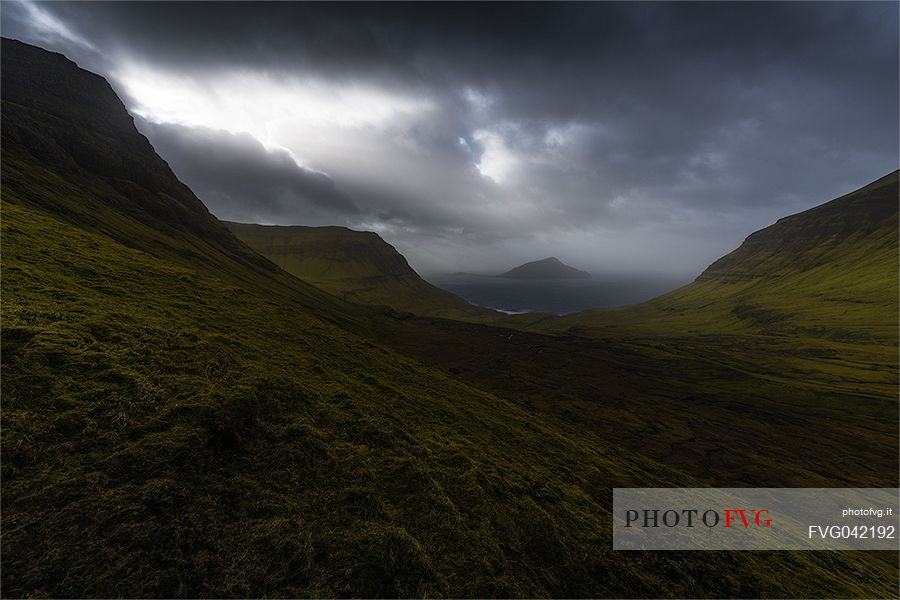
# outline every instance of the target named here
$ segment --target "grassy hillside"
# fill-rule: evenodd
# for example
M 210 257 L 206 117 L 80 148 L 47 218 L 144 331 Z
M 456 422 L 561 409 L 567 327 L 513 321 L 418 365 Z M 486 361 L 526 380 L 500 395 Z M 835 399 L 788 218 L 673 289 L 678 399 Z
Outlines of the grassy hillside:
M 289 273 L 324 290 L 350 301 L 363 304 L 389 306 L 398 310 L 424 315 L 475 320 L 488 320 L 499 316 L 495 312 L 472 305 L 462 299 L 423 280 L 408 264 L 403 256 L 373 232 L 361 232 L 339 227 L 268 226 L 227 222 L 227 226 L 240 239 Z
M 33 79 L 42 97 L 52 97 L 54 80 L 75 88 L 89 85 L 103 107 L 127 115 L 108 87 L 59 56 L 4 41 L 2 198 L 3 592 L 4 596 L 280 596 L 589 595 L 603 589 L 663 594 L 671 585 L 653 576 L 645 584 L 609 551 L 606 501 L 612 477 L 663 481 L 664 469 L 542 420 L 503 400 L 463 384 L 351 332 L 353 319 L 329 320 L 350 306 L 292 278 L 242 245 L 203 210 L 192 211 L 200 223 L 191 222 L 189 191 L 177 199 L 166 170 L 125 117 L 110 131 L 66 112 L 91 99 L 50 107 L 29 100 L 25 83 Z M 112 156 L 118 137 L 135 146 L 133 175 L 82 159 L 81 147 L 108 144 Z M 6 77 L 23 89 L 6 97 Z M 606 571 L 616 564 L 615 581 L 607 581 Z
M 779 380 L 803 381 L 817 387 L 894 398 L 897 392 L 898 338 L 898 172 L 894 172 L 856 191 L 805 212 L 781 219 L 775 224 L 749 236 L 738 249 L 712 264 L 695 282 L 643 304 L 616 309 L 588 311 L 559 318 L 524 316 L 506 322 L 545 331 L 566 332 L 608 339 L 629 340 L 667 352 L 700 357 Z
M 739 248 L 710 265 L 695 282 L 639 306 L 607 311 L 590 311 L 561 319 L 559 325 L 595 327 L 622 322 L 647 329 L 697 333 L 708 331 L 743 333 L 799 334 L 842 341 L 896 341 L 898 322 L 898 172 L 894 172 L 863 188 L 805 212 L 781 219 L 775 224 L 749 236 Z
M 488 596 L 891 597 L 897 587 L 896 557 L 859 553 L 624 553 L 612 551 L 609 512 L 612 487 L 702 485 L 706 480 L 612 444 L 579 417 L 541 405 L 551 371 L 561 381 L 577 381 L 601 344 L 552 345 L 546 364 L 533 341 L 560 344 L 564 339 L 434 319 L 394 319 L 348 303 L 298 281 L 236 240 L 172 175 L 136 131 L 106 83 L 57 55 L 3 40 L 3 127 L 0 254 L 2 258 L 2 516 L 2 593 L 3 597 Z M 603 367 L 610 386 L 648 378 L 628 371 L 625 356 Z M 492 376 L 449 371 L 441 360 L 478 360 Z M 883 476 L 883 465 L 874 465 L 870 480 Z M 878 427 L 873 408 L 861 412 Z
M 612 487 L 630 485 L 691 485 L 692 479 L 605 444 L 586 432 L 554 422 L 307 315 L 289 303 L 277 304 L 225 281 L 169 263 L 68 224 L 35 208 L 3 203 L 3 595 L 92 596 L 624 596 L 887 595 L 896 575 L 889 565 L 860 556 L 797 555 L 789 562 L 770 554 L 621 554 L 610 550 L 609 495 Z
M 358 309 L 294 278 L 239 241 L 174 174 L 133 125 L 133 120 L 104 78 L 83 70 L 63 56 L 3 38 L 2 105 L 3 190 L 10 202 L 27 203 L 45 210 L 81 228 L 108 236 L 128 247 L 138 249 L 171 262 L 214 273 L 237 283 L 264 290 L 275 296 L 300 302 L 307 310 L 332 321 L 362 325 Z

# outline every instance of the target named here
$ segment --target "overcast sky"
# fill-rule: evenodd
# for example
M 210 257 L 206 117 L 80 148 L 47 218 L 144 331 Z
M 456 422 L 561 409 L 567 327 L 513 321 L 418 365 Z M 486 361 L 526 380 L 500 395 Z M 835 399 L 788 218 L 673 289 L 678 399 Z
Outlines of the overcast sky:
M 588 271 L 663 273 L 692 277 L 754 230 L 866 184 L 898 167 L 898 3 L 494 4 L 93 3 L 2 2 L 2 34 L 58 51 L 108 78 L 159 153 L 219 218 L 268 224 L 341 225 L 376 231 L 399 249 L 420 272 L 498 271 L 551 254 Z

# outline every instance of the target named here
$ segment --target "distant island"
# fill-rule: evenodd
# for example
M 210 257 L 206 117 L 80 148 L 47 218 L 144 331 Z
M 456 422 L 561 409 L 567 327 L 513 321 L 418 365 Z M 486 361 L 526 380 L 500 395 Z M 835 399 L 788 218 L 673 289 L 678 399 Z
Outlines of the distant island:
M 526 263 L 510 270 L 498 276 L 500 277 L 522 279 L 588 279 L 592 277 L 590 273 L 575 268 L 562 263 L 557 257 L 550 257 L 540 260 Z

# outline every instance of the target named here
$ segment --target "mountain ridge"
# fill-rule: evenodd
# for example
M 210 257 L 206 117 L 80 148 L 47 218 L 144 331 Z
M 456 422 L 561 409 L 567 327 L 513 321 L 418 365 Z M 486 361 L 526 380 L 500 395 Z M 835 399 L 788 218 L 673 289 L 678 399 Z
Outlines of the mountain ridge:
M 161 258 L 204 269 L 238 283 L 261 287 L 281 297 L 299 300 L 311 311 L 328 320 L 362 325 L 359 310 L 350 304 L 333 301 L 316 288 L 294 278 L 238 240 L 177 177 L 134 125 L 134 121 L 105 78 L 80 68 L 66 56 L 3 37 L 2 104 L 2 144 L 4 151 L 4 187 L 9 202 L 28 203 L 57 215 L 78 226 L 110 236 L 126 246 L 140 249 Z
M 225 222 L 226 226 L 243 241 L 282 268 L 300 279 L 351 302 L 378 306 L 382 305 L 420 315 L 477 320 L 489 320 L 499 316 L 494 311 L 473 305 L 447 291 L 436 287 L 422 279 L 397 250 L 374 232 L 353 230 L 345 227 L 274 226 Z
M 810 331 L 825 324 L 863 331 L 890 340 L 896 340 L 897 310 L 896 286 L 898 281 L 898 267 L 896 263 L 898 220 L 898 171 L 894 171 L 859 189 L 802 212 L 779 219 L 776 223 L 749 235 L 737 249 L 715 261 L 690 284 L 644 303 L 620 309 L 594 310 L 562 317 L 556 325 L 592 326 L 592 320 L 604 325 L 613 324 L 608 319 L 631 319 L 631 315 L 651 327 L 680 331 L 695 326 L 700 328 L 714 307 L 720 307 L 718 327 L 746 332 L 783 331 L 789 329 Z M 678 314 L 688 318 L 683 325 L 678 325 Z M 883 313 L 873 313 L 867 307 L 877 310 L 889 309 Z M 749 308 L 742 317 L 741 305 Z M 754 306 L 762 311 L 754 317 Z M 832 299 L 825 302 L 818 301 L 823 297 Z
M 849 236 L 869 236 L 884 226 L 885 221 L 897 221 L 897 198 L 892 194 L 898 180 L 898 171 L 894 171 L 854 191 L 799 213 L 780 218 L 777 222 L 748 236 L 736 250 L 713 262 L 696 280 L 701 281 L 717 278 L 736 279 L 754 277 L 754 267 L 761 268 L 757 276 L 763 276 L 775 267 L 788 267 L 802 271 L 808 271 L 826 262 L 830 256 L 826 253 L 810 257 L 808 249 L 812 246 L 825 243 L 836 245 Z M 801 261 L 795 260 L 798 253 L 803 255 Z

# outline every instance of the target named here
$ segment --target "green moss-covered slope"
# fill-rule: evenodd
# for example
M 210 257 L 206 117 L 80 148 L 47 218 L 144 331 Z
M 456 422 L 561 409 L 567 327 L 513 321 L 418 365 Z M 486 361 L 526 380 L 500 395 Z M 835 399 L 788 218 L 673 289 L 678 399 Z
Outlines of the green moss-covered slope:
M 894 172 L 856 191 L 799 214 L 788 217 L 748 237 L 738 249 L 712 264 L 695 282 L 645 303 L 611 310 L 593 310 L 558 318 L 522 316 L 506 322 L 547 331 L 566 331 L 595 337 L 636 340 L 685 355 L 696 356 L 777 378 L 821 384 L 832 389 L 896 397 L 898 357 L 898 200 L 898 172 Z
M 468 596 L 885 596 L 896 577 L 888 564 L 858 556 L 712 555 L 615 553 L 611 549 L 609 493 L 616 486 L 691 485 L 694 480 L 629 453 L 608 447 L 590 433 L 542 417 L 304 313 L 296 304 L 273 302 L 245 289 L 195 270 L 171 264 L 66 223 L 38 209 L 3 202 L 3 592 L 10 596 Z
M 472 305 L 451 293 L 427 283 L 411 268 L 404 257 L 375 233 L 355 231 L 340 227 L 269 226 L 226 222 L 227 226 L 236 236 L 286 271 L 307 282 L 350 301 L 364 304 L 389 306 L 398 310 L 424 315 L 473 320 L 489 320 L 498 316 L 496 312 Z
M 898 172 L 894 172 L 863 188 L 805 212 L 781 219 L 775 224 L 749 236 L 738 249 L 713 263 L 691 284 L 643 304 L 616 310 L 588 311 L 558 319 L 554 326 L 602 327 L 613 324 L 625 324 L 649 330 L 694 333 L 706 331 L 749 333 L 796 333 L 838 340 L 875 340 L 896 343 L 898 320 Z
M 859 553 L 618 553 L 611 550 L 609 511 L 612 487 L 701 485 L 701 479 L 609 443 L 576 420 L 533 409 L 503 391 L 455 376 L 401 340 L 406 334 L 418 339 L 443 320 L 393 320 L 303 284 L 242 244 L 175 184 L 107 86 L 58 55 L 3 40 L 3 132 L 0 254 L 2 258 L 2 453 L 2 566 L 0 580 L 3 597 L 492 596 L 890 597 L 898 586 L 895 561 Z M 473 326 L 468 340 L 515 333 Z M 8 98 L 6 81 L 14 72 L 20 90 Z M 44 103 L 72 88 L 70 102 Z M 460 345 L 462 333 L 449 328 L 448 340 Z M 407 349 L 403 355 L 379 339 Z

